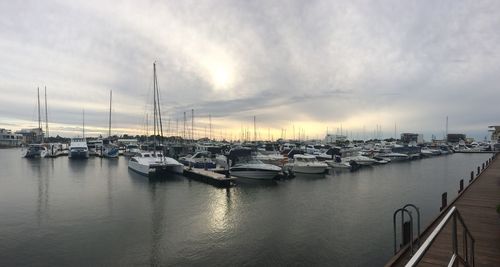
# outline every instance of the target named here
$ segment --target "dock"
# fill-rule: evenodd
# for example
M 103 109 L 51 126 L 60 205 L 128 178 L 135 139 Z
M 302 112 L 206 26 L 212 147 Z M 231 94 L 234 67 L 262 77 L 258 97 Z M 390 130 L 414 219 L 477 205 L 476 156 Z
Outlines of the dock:
M 210 170 L 200 169 L 194 168 L 184 167 L 184 176 L 194 180 L 210 184 L 219 187 L 228 187 L 236 181 L 236 177 L 230 176 L 228 177 L 224 174 L 220 173 Z
M 465 259 L 470 266 L 500 266 L 500 158 L 494 156 L 477 168 L 477 173 L 472 171 L 468 186 L 448 205 L 444 208 L 439 215 L 420 235 L 420 242 L 421 246 L 419 250 L 415 249 L 413 259 L 408 245 L 399 251 L 385 266 L 432 266 L 448 266 L 453 257 L 457 262 Z M 434 240 L 426 245 L 424 241 L 429 241 Z M 460 262 L 460 267 L 466 264 Z M 417 242 L 413 242 L 414 246 L 417 246 Z

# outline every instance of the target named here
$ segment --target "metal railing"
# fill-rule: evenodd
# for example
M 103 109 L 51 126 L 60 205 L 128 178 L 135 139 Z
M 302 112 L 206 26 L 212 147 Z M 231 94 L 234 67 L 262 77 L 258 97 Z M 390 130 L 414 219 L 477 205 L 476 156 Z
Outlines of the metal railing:
M 413 255 L 414 249 L 413 245 L 414 241 L 414 232 L 413 234 L 414 226 L 414 217 L 412 211 L 408 208 L 412 208 L 415 212 L 417 216 L 417 248 L 420 244 L 420 213 L 419 208 L 412 204 L 407 204 L 401 208 L 396 210 L 393 215 L 393 222 L 394 252 L 395 255 L 399 250 L 397 246 L 397 233 L 396 220 L 398 213 L 401 213 L 401 241 L 400 248 L 404 246 L 409 242 L 410 248 L 410 255 Z M 405 223 L 409 223 L 408 232 L 405 231 Z M 409 216 L 409 221 L 405 221 L 405 213 Z
M 474 249 L 475 241 L 467 227 L 457 208 L 453 206 L 446 215 L 432 232 L 415 254 L 405 266 L 408 267 L 416 266 L 425 255 L 439 234 L 451 219 L 452 221 L 452 246 L 453 254 L 447 266 L 456 266 L 460 263 L 465 266 L 474 266 Z M 463 228 L 463 246 L 462 244 L 463 251 L 461 256 L 458 247 L 458 242 L 457 221 L 460 221 Z

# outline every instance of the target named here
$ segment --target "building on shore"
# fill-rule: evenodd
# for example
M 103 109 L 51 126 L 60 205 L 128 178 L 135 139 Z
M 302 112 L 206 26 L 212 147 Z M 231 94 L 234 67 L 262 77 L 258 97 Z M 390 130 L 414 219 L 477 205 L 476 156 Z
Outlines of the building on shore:
M 22 136 L 22 143 L 25 144 L 38 143 L 42 143 L 44 138 L 44 133 L 42 129 L 40 128 L 34 128 L 30 129 L 21 129 L 15 133 Z
M 489 130 L 491 133 L 491 141 L 495 143 L 500 143 L 500 126 L 488 126 Z
M 17 134 L 13 133 L 12 132 L 11 130 L 0 128 L 0 147 L 13 147 L 20 146 L 22 141 L 22 135 Z
M 446 139 L 448 143 L 459 143 L 461 141 L 466 141 L 466 139 L 467 139 L 465 134 L 447 134 L 447 139 Z
M 422 144 L 424 143 L 423 136 L 422 134 L 412 133 L 402 133 L 401 136 L 401 142 L 408 144 L 411 143 Z

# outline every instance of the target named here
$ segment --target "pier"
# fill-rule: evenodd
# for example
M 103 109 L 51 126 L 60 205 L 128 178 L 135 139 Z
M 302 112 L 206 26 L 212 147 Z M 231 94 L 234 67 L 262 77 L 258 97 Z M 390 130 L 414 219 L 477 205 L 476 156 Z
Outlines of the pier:
M 465 260 L 469 266 L 500 266 L 500 212 L 500 160 L 495 156 L 489 159 L 475 170 L 471 172 L 471 176 L 468 182 L 469 186 L 463 189 L 463 180 L 460 184 L 459 195 L 447 206 L 446 195 L 443 194 L 441 214 L 420 234 L 420 247 L 412 253 L 409 245 L 401 249 L 385 266 L 449 266 L 449 262 L 453 260 L 461 266 L 465 264 Z M 415 248 L 418 242 L 413 242 Z
M 231 176 L 228 177 L 224 174 L 219 173 L 211 170 L 200 169 L 194 168 L 184 167 L 184 176 L 185 176 L 191 179 L 210 184 L 219 187 L 227 187 L 231 186 L 231 184 L 235 182 L 236 178 Z

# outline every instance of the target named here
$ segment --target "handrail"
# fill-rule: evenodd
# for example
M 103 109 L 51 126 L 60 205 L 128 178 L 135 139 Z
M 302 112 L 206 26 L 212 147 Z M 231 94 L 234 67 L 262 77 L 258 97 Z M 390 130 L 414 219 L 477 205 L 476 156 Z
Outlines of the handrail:
M 474 247 L 475 241 L 467 227 L 464 222 L 462 217 L 455 206 L 453 206 L 428 237 L 406 265 L 406 267 L 411 267 L 416 266 L 423 257 L 433 243 L 436 239 L 438 235 L 444 228 L 447 223 L 453 218 L 452 242 L 453 250 L 453 254 L 447 266 L 454 266 L 456 259 L 466 266 L 474 266 Z M 463 227 L 464 241 L 464 245 L 465 259 L 459 255 L 458 251 L 457 238 L 457 223 L 456 225 L 457 218 L 461 223 Z M 471 261 L 469 261 L 469 251 L 468 247 L 467 236 L 469 236 L 471 241 Z

